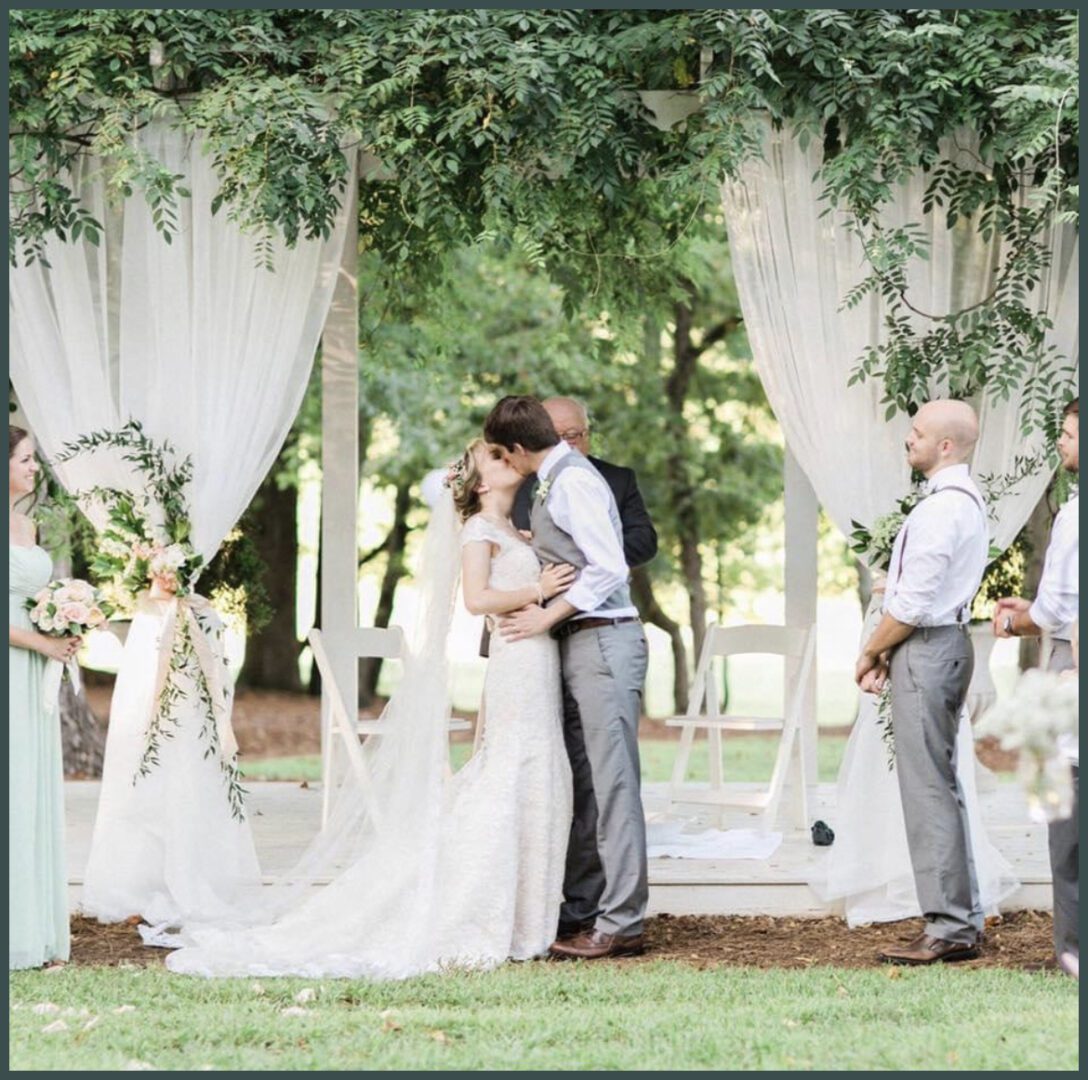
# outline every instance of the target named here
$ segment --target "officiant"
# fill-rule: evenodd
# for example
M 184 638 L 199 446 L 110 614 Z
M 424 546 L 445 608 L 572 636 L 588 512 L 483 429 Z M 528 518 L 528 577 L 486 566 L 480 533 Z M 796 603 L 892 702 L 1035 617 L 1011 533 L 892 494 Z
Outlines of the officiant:
M 924 404 L 915 415 L 906 442 L 908 464 L 927 478 L 927 494 L 906 518 L 893 547 L 881 621 L 860 653 L 855 676 L 862 691 L 877 692 L 889 677 L 896 767 L 917 894 L 926 921 L 923 933 L 905 947 L 885 950 L 880 957 L 887 962 L 921 965 L 976 957 L 983 924 L 977 877 L 968 839 L 967 815 L 955 768 L 955 749 L 959 718 L 973 670 L 973 651 L 968 632 L 971 605 L 988 563 L 989 533 L 986 506 L 967 465 L 979 436 L 978 420 L 972 407 L 963 401 L 941 400 Z
M 551 397 L 542 402 L 559 437 L 587 457 L 608 484 L 615 498 L 621 521 L 625 559 L 630 569 L 645 565 L 655 557 L 658 549 L 658 538 L 642 497 L 634 470 L 607 462 L 590 453 L 590 423 L 587 408 L 580 402 L 570 397 Z M 516 495 L 512 515 L 514 526 L 522 530 L 528 530 L 530 509 L 537 478 L 528 476 Z

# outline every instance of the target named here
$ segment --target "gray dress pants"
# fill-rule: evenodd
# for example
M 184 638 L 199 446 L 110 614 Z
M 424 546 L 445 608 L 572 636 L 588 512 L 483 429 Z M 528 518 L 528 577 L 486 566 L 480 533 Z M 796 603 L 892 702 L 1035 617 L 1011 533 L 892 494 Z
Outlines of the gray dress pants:
M 1053 888 L 1053 928 L 1055 952 L 1059 958 L 1065 953 L 1079 954 L 1078 910 L 1079 906 L 1079 766 L 1072 765 L 1074 799 L 1071 817 L 1050 822 L 1048 826 L 1049 849 Z M 1059 672 L 1071 669 L 1073 665 L 1071 645 L 1069 641 L 1055 640 L 1048 667 L 1050 671 Z
M 637 737 L 648 651 L 642 624 L 634 622 L 579 631 L 560 640 L 564 704 L 564 735 L 573 773 L 574 812 L 567 856 L 560 926 L 565 929 L 593 923 L 598 929 L 609 934 L 632 935 L 642 933 L 648 894 L 645 821 L 640 792 L 640 767 Z
M 950 625 L 916 629 L 892 654 L 890 674 L 892 714 L 896 764 L 915 883 L 928 935 L 951 942 L 975 944 L 984 925 L 963 797 L 956 776 L 956 732 L 974 664 L 972 646 L 965 627 Z

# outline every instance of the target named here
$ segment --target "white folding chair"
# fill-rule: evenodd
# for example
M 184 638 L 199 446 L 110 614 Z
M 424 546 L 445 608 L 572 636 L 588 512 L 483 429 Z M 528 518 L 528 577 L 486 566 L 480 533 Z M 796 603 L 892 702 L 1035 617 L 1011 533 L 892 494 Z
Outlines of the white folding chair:
M 740 807 L 761 811 L 761 827 L 774 827 L 792 765 L 797 796 L 792 821 L 800 829 L 808 826 L 807 795 L 804 773 L 804 749 L 807 739 L 803 714 L 804 690 L 814 659 L 815 629 L 749 624 L 731 627 L 708 627 L 691 690 L 688 715 L 667 719 L 665 724 L 682 729 L 669 789 L 670 808 L 679 803 L 707 804 L 719 807 Z M 748 654 L 768 654 L 799 659 L 794 682 L 786 688 L 784 717 L 753 717 L 721 713 L 719 692 L 713 668 L 713 659 Z M 774 768 L 767 788 L 752 790 L 731 789 L 725 782 L 722 758 L 723 732 L 754 732 L 781 730 Z M 695 735 L 698 730 L 706 730 L 709 746 L 709 785 L 704 787 L 684 783 Z
M 322 632 L 315 627 L 307 636 L 322 679 L 322 825 L 326 824 L 330 805 L 336 750 L 342 747 L 346 752 L 348 765 L 360 784 L 369 790 L 370 784 L 364 756 L 361 751 L 360 737 L 382 733 L 385 723 L 379 719 L 358 719 L 358 708 L 349 710 L 334 676 Z M 349 654 L 356 661 L 362 658 L 402 659 L 405 651 L 404 635 L 400 627 L 393 626 L 388 628 L 368 627 L 356 628 L 349 646 Z M 472 725 L 464 719 L 450 718 L 449 730 L 468 730 Z M 375 806 L 370 809 L 380 817 L 381 808 Z

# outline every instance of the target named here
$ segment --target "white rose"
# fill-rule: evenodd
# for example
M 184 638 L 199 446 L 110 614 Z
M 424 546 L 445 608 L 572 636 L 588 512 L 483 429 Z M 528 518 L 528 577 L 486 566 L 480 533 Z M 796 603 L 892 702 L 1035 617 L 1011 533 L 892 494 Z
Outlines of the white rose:
M 88 582 L 80 580 L 73 581 L 73 587 L 76 593 L 75 599 L 85 604 L 93 604 L 95 597 L 95 589 Z
M 177 544 L 172 544 L 164 550 L 161 557 L 166 568 L 177 570 L 188 560 L 188 554 L 183 546 Z

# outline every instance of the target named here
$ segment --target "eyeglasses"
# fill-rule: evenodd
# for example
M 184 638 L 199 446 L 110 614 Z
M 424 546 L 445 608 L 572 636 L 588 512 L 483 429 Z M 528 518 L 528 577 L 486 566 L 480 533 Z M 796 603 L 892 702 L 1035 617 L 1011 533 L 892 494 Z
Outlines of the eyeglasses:
M 574 442 L 589 434 L 589 428 L 575 429 L 569 430 L 559 433 L 559 437 L 564 441 L 570 442 Z

